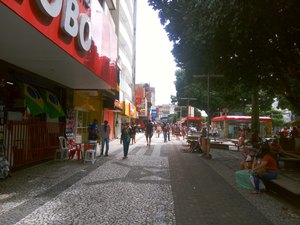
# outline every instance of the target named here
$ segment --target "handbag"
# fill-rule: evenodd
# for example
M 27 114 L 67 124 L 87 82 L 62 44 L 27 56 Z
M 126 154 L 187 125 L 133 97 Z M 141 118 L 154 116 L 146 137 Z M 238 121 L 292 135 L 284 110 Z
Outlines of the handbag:
M 251 170 L 239 170 L 235 172 L 235 178 L 237 186 L 240 188 L 251 190 L 253 190 L 253 186 L 251 182 L 250 183 Z

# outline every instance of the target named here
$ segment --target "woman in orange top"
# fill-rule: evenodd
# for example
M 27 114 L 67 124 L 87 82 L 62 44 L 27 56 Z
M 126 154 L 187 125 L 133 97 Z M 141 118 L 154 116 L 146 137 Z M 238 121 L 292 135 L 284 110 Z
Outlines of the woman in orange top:
M 262 145 L 261 150 L 262 158 L 260 164 L 257 165 L 253 170 L 253 175 L 255 187 L 255 193 L 259 193 L 259 179 L 266 180 L 276 179 L 278 175 L 277 166 L 276 160 L 274 158 L 270 150 L 270 148 L 268 144 L 266 143 Z M 258 172 L 265 168 L 265 173 L 261 174 Z

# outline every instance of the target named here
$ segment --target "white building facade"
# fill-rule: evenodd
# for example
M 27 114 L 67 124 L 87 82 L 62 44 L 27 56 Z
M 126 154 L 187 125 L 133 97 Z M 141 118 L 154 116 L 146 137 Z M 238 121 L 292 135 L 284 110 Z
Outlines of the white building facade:
M 135 100 L 134 91 L 135 84 L 136 50 L 136 10 L 137 0 L 116 0 L 115 2 L 117 10 L 112 13 L 115 21 L 116 27 L 116 31 L 118 38 L 118 57 L 119 77 L 119 101 L 122 102 L 125 109 L 124 114 L 118 114 L 115 118 L 115 136 L 120 138 L 121 125 L 122 123 L 129 122 L 131 118 L 135 118 L 136 116 Z

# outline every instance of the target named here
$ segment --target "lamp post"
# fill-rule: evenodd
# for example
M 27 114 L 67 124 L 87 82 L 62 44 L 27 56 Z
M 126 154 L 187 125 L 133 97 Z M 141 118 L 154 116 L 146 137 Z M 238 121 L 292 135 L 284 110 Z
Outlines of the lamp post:
M 188 118 L 190 115 L 190 109 L 189 108 L 190 100 L 197 100 L 197 98 L 187 97 L 181 98 L 183 100 L 187 100 L 187 128 L 189 131 L 189 127 Z
M 207 158 L 211 158 L 210 153 L 209 155 L 210 149 L 209 135 L 210 125 L 210 78 L 213 77 L 213 78 L 220 77 L 224 77 L 224 75 L 220 74 L 205 74 L 201 75 L 193 75 L 193 77 L 200 78 L 207 78 L 207 111 L 207 137 L 206 150 L 206 154 L 205 154 Z

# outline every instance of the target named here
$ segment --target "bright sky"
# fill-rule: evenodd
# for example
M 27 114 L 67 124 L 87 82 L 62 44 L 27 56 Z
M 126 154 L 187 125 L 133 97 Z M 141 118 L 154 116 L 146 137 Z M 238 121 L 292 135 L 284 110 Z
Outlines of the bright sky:
M 165 31 L 160 23 L 157 11 L 155 11 L 148 5 L 147 0 L 137 0 L 137 29 L 136 36 L 137 34 L 136 45 L 136 83 L 149 83 L 151 87 L 155 88 L 155 95 L 156 105 L 167 104 L 171 102 L 170 96 L 176 94 L 174 82 L 175 78 L 176 65 L 174 61 L 174 58 L 171 52 L 172 48 L 172 44 L 169 40 Z

